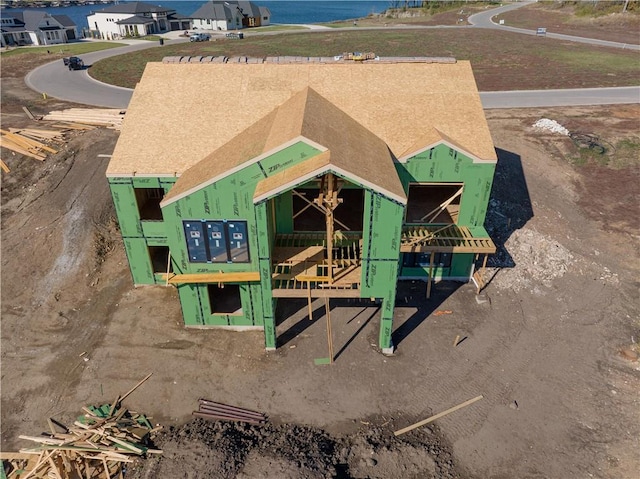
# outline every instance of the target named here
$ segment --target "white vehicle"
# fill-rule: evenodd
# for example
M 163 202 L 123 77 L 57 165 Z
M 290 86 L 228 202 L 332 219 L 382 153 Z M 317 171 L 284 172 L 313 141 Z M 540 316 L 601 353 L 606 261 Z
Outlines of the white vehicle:
M 210 35 L 206 33 L 193 33 L 190 37 L 190 42 L 210 41 Z

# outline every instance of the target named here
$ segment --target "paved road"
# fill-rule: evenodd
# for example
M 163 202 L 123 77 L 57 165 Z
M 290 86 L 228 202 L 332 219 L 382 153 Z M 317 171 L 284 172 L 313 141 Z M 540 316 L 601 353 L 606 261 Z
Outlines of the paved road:
M 579 106 L 613 104 L 619 104 L 640 103 L 640 86 L 636 87 L 598 88 L 574 89 L 548 90 L 515 91 L 481 92 L 480 96 L 484 109 L 491 109 L 525 107 Z
M 91 78 L 86 71 L 69 71 L 59 60 L 34 69 L 25 78 L 27 85 L 38 92 L 60 99 L 93 106 L 125 109 L 128 105 L 134 90 L 101 83 Z M 617 104 L 640 103 L 640 86 L 634 87 L 557 90 L 486 92 L 479 93 L 484 109 L 528 107 L 575 106 L 601 104 Z M 508 5 L 470 16 L 469 21 L 476 28 L 490 28 L 505 29 L 523 34 L 536 35 L 535 31 L 498 25 L 491 20 L 495 16 L 533 2 L 527 1 Z M 157 42 L 135 41 L 132 45 L 83 55 L 83 60 L 89 65 L 101 59 L 147 48 L 160 47 Z M 640 49 L 640 46 L 558 34 L 547 33 L 547 37 L 613 47 Z M 166 44 L 186 41 L 184 38 L 175 40 L 165 40 Z
M 100 82 L 90 77 L 87 70 L 79 71 L 70 71 L 64 65 L 61 59 L 36 68 L 25 77 L 25 82 L 31 89 L 55 98 L 87 105 L 111 108 L 127 108 L 134 90 L 111 85 Z M 126 46 L 91 53 L 83 54 L 82 59 L 88 67 L 92 64 L 102 59 L 144 49 L 159 47 L 159 42 L 137 40 Z M 184 41 L 187 40 L 168 40 L 166 44 Z
M 532 1 L 524 1 L 492 9 L 469 16 L 467 21 L 477 28 L 488 28 L 504 30 L 522 34 L 537 36 L 537 32 L 534 30 L 512 27 L 494 22 L 493 18 L 501 14 L 524 6 L 536 2 Z M 602 46 L 640 51 L 640 45 L 629 44 L 589 38 L 547 32 L 544 38 L 549 38 Z M 539 26 L 544 28 L 544 25 Z

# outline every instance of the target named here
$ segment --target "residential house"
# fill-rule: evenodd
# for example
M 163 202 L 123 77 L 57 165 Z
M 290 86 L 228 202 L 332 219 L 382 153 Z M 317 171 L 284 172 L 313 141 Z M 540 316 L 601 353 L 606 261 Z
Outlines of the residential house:
M 26 10 L 21 12 L 10 12 L 4 11 L 0 20 L 1 38 L 1 46 L 46 45 L 65 43 L 78 39 L 77 25 L 66 15 L 52 15 L 45 12 L 34 10 Z
M 266 26 L 270 24 L 271 13 L 267 7 L 259 6 L 249 1 L 210 1 L 201 6 L 198 10 L 191 15 L 193 19 L 193 28 L 208 30 L 230 30 L 248 28 L 253 27 Z
M 134 37 L 162 33 L 175 30 L 188 30 L 191 26 L 191 20 L 171 9 L 142 2 L 133 2 L 112 5 L 101 10 L 94 12 L 87 16 L 87 21 L 90 29 L 94 35 L 104 39 L 116 39 L 126 37 Z
M 266 349 L 278 346 L 276 302 L 301 297 L 311 303 L 317 298 L 366 298 L 381 304 L 379 347 L 386 353 L 393 351 L 392 334 L 397 281 L 406 279 L 427 281 L 427 297 L 435 280 L 468 281 L 496 247 L 483 227 L 497 159 L 469 61 L 449 59 L 414 58 L 377 58 L 373 55 L 344 55 L 333 58 L 279 57 L 272 58 L 178 57 L 148 64 L 134 92 L 121 133 L 106 171 L 135 285 L 176 286 L 185 326 L 264 330 Z

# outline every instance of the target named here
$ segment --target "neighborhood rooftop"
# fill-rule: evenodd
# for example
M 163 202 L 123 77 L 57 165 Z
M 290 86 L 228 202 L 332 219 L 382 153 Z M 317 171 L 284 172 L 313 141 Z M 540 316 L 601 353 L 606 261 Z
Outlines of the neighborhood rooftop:
M 395 159 L 402 158 L 412 148 L 416 150 L 429 146 L 415 143 L 419 139 L 452 143 L 469 154 L 474 161 L 496 161 L 495 152 L 469 61 L 436 61 L 432 58 L 388 59 L 360 62 L 325 59 L 291 60 L 285 56 L 257 61 L 225 61 L 170 63 L 149 63 L 134 93 L 126 115 L 124 128 L 107 170 L 107 176 L 178 176 L 248 129 L 298 93 L 309 87 L 384 142 Z M 136 128 L 126 128 L 126 124 L 134 124 Z M 154 115 L 148 114 L 152 106 Z

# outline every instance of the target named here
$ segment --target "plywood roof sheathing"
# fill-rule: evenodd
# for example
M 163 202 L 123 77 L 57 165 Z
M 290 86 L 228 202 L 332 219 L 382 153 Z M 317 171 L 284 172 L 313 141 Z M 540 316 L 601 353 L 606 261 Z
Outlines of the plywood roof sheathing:
M 395 157 L 400 157 L 429 129 L 436 128 L 479 160 L 495 162 L 496 155 L 469 62 L 441 63 L 387 61 L 318 63 L 306 61 L 301 63 L 273 63 L 268 58 L 266 63 L 148 63 L 128 108 L 126 126 L 122 132 L 107 171 L 107 176 L 130 176 L 134 170 L 140 176 L 153 176 L 176 172 L 180 175 L 267 115 L 306 87 L 310 87 L 385 143 Z M 189 112 L 189 121 L 185 121 L 185 112 Z

